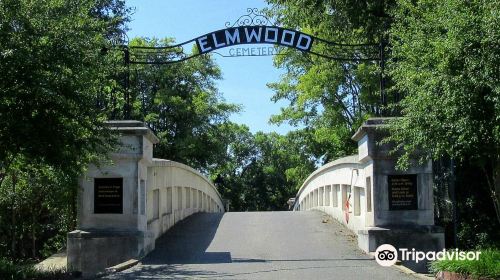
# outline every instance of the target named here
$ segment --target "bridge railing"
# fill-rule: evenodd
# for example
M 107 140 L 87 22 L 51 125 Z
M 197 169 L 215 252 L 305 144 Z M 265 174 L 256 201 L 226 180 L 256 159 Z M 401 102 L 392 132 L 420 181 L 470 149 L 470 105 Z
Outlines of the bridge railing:
M 223 202 L 221 196 L 212 182 L 198 171 L 186 165 L 173 161 L 161 159 L 153 159 L 153 164 L 148 169 L 148 194 L 147 199 L 148 203 L 147 214 L 148 219 L 147 228 L 154 233 L 156 238 L 165 232 L 176 223 L 194 213 L 201 212 L 224 212 Z
M 358 161 L 358 155 L 353 155 L 336 160 L 321 167 L 315 171 L 307 178 L 298 192 L 294 206 L 294 211 L 318 210 L 328 214 L 351 229 L 356 231 L 364 227 L 373 225 L 371 186 L 371 176 L 365 176 L 365 166 Z

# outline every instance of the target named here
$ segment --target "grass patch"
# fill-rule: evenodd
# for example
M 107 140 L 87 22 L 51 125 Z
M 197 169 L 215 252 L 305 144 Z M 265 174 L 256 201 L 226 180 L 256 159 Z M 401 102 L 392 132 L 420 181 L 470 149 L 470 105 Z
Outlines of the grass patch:
M 74 279 L 67 272 L 63 270 L 45 271 L 40 271 L 34 268 L 34 264 L 27 264 L 29 263 L 19 264 L 15 263 L 9 260 L 3 259 L 0 258 L 0 279 L 5 280 L 63 280 Z
M 431 263 L 430 270 L 435 273 L 442 271 L 446 271 L 458 273 L 468 275 L 475 277 L 484 277 L 494 279 L 500 279 L 500 249 L 486 249 L 484 250 L 480 250 L 481 252 L 479 259 L 474 261 L 468 260 L 451 260 L 447 259 L 445 260 L 435 261 Z

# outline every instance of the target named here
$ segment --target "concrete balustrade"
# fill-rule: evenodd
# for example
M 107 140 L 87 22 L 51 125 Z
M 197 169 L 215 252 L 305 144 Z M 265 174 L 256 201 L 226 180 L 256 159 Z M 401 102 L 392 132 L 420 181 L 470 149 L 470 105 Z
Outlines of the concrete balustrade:
M 147 126 L 137 121 L 113 121 L 108 123 L 110 129 L 116 133 L 119 144 L 115 151 L 110 152 L 108 161 L 104 161 L 97 165 L 90 165 L 79 181 L 77 230 L 69 233 L 67 241 L 68 269 L 91 277 L 107 268 L 131 259 L 140 259 L 155 248 L 155 240 L 175 224 L 195 212 L 224 212 L 224 206 L 220 195 L 210 180 L 194 169 L 178 162 L 153 158 L 153 147 L 159 140 Z
M 297 211 L 314 210 L 325 212 L 354 231 L 373 225 L 373 212 L 369 207 L 369 203 L 372 203 L 371 190 L 371 185 L 367 186 L 366 181 L 371 180 L 369 164 L 360 164 L 357 155 L 338 159 L 319 168 L 308 177 L 299 190 L 297 197 L 298 201 L 293 208 Z M 349 200 L 349 207 L 345 204 Z
M 186 165 L 174 161 L 159 159 L 153 159 L 153 164 L 148 169 L 148 181 L 151 185 L 148 189 L 148 195 L 147 200 L 152 202 L 148 203 L 147 214 L 148 220 L 147 229 L 153 233 L 156 239 L 176 223 L 190 215 L 197 212 L 224 212 L 223 203 L 220 195 L 211 181 L 194 169 Z

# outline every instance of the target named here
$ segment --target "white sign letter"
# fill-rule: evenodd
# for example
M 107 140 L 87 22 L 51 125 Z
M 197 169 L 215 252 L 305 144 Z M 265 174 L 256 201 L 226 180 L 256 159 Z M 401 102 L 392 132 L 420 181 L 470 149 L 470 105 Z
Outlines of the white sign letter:
M 257 42 L 260 42 L 261 33 L 262 29 L 260 26 L 258 29 L 258 34 L 256 33 L 254 28 L 251 29 L 251 31 L 250 35 L 247 28 L 245 28 L 245 32 L 247 41 L 247 43 L 250 43 L 252 40 L 252 38 L 255 38 Z
M 297 48 L 303 50 L 308 50 L 310 48 L 311 42 L 312 41 L 310 36 L 304 34 L 300 34 L 299 38 L 298 39 Z M 302 43 L 304 40 L 304 38 L 306 42 L 304 43 Z
M 278 29 L 276 28 L 267 27 L 265 33 L 265 42 L 270 43 L 277 43 L 278 39 Z M 272 38 L 269 37 L 270 30 L 274 35 L 274 37 Z
M 199 47 L 200 47 L 202 53 L 204 53 L 209 51 L 213 48 L 209 47 L 206 47 L 207 43 L 208 44 L 207 40 L 207 36 L 204 36 L 197 39 Z
M 232 36 L 228 30 L 225 30 L 226 43 L 229 45 L 231 44 L 235 44 L 235 42 L 240 43 L 239 29 L 234 29 L 234 34 L 233 32 Z
M 225 43 L 218 43 L 217 41 L 216 34 L 214 33 L 212 33 L 212 36 L 214 43 L 215 48 L 219 48 L 222 47 L 226 45 Z
M 234 48 L 230 48 L 229 51 L 230 56 L 236 56 L 234 50 L 235 52 Z
M 283 32 L 281 40 L 281 44 L 287 45 L 289 46 L 293 46 L 294 39 L 295 35 L 295 32 L 293 31 L 287 30 L 283 30 Z M 288 41 L 286 41 L 286 35 L 289 34 L 290 34 L 290 40 Z

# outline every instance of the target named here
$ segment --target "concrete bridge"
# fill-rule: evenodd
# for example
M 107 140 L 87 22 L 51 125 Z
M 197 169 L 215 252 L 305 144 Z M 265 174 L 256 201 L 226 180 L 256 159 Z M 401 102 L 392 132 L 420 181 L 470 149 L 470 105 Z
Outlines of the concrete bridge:
M 430 161 L 421 164 L 416 160 L 410 160 L 411 164 L 409 170 L 400 170 L 396 169 L 397 155 L 390 153 L 393 149 L 392 144 L 381 144 L 381 141 L 388 133 L 385 127 L 386 118 L 374 118 L 366 121 L 358 130 L 352 138 L 358 145 L 358 154 L 338 159 L 319 168 L 307 178 L 298 192 L 293 209 L 297 211 L 307 211 L 314 210 L 323 212 L 334 218 L 356 234 L 358 247 L 366 253 L 375 252 L 380 245 L 389 244 L 397 248 L 406 248 L 425 252 L 442 250 L 444 246 L 444 233 L 442 228 L 434 226 L 434 211 L 432 165 Z M 414 270 L 422 272 L 427 271 L 427 261 L 418 262 L 402 260 L 403 264 Z
M 151 131 L 140 122 L 130 121 L 109 122 L 119 136 L 120 148 L 110 154 L 112 162 L 90 167 L 80 182 L 78 229 L 68 234 L 68 269 L 80 272 L 85 276 L 92 276 L 128 259 L 141 259 L 141 264 L 118 274 L 108 276 L 109 279 L 173 279 L 196 278 L 223 279 L 333 279 L 341 278 L 404 279 L 410 277 L 391 267 L 382 267 L 373 260 L 377 247 L 383 244 L 391 244 L 397 248 L 412 248 L 425 251 L 435 251 L 443 249 L 444 241 L 442 230 L 434 226 L 432 191 L 432 169 L 430 163 L 420 164 L 414 162 L 408 171 L 395 170 L 395 157 L 389 154 L 390 145 L 381 146 L 376 143 L 384 136 L 384 119 L 372 119 L 363 125 L 353 138 L 359 144 L 358 154 L 340 159 L 321 167 L 308 177 L 293 200 L 292 212 L 225 213 L 223 201 L 213 184 L 196 170 L 176 162 L 152 158 L 152 147 L 158 140 Z M 417 270 L 425 270 L 425 262 L 404 261 L 403 264 Z
M 111 162 L 104 162 L 98 166 L 91 165 L 79 182 L 80 188 L 78 199 L 78 230 L 69 233 L 67 242 L 68 268 L 73 271 L 81 272 L 85 276 L 91 276 L 119 263 L 132 259 L 142 258 L 155 249 L 155 240 L 178 222 L 197 212 L 214 213 L 224 212 L 223 200 L 215 187 L 205 176 L 190 167 L 173 161 L 152 158 L 153 146 L 159 139 L 140 121 L 114 121 L 108 123 L 119 137 L 120 146 L 109 154 Z

